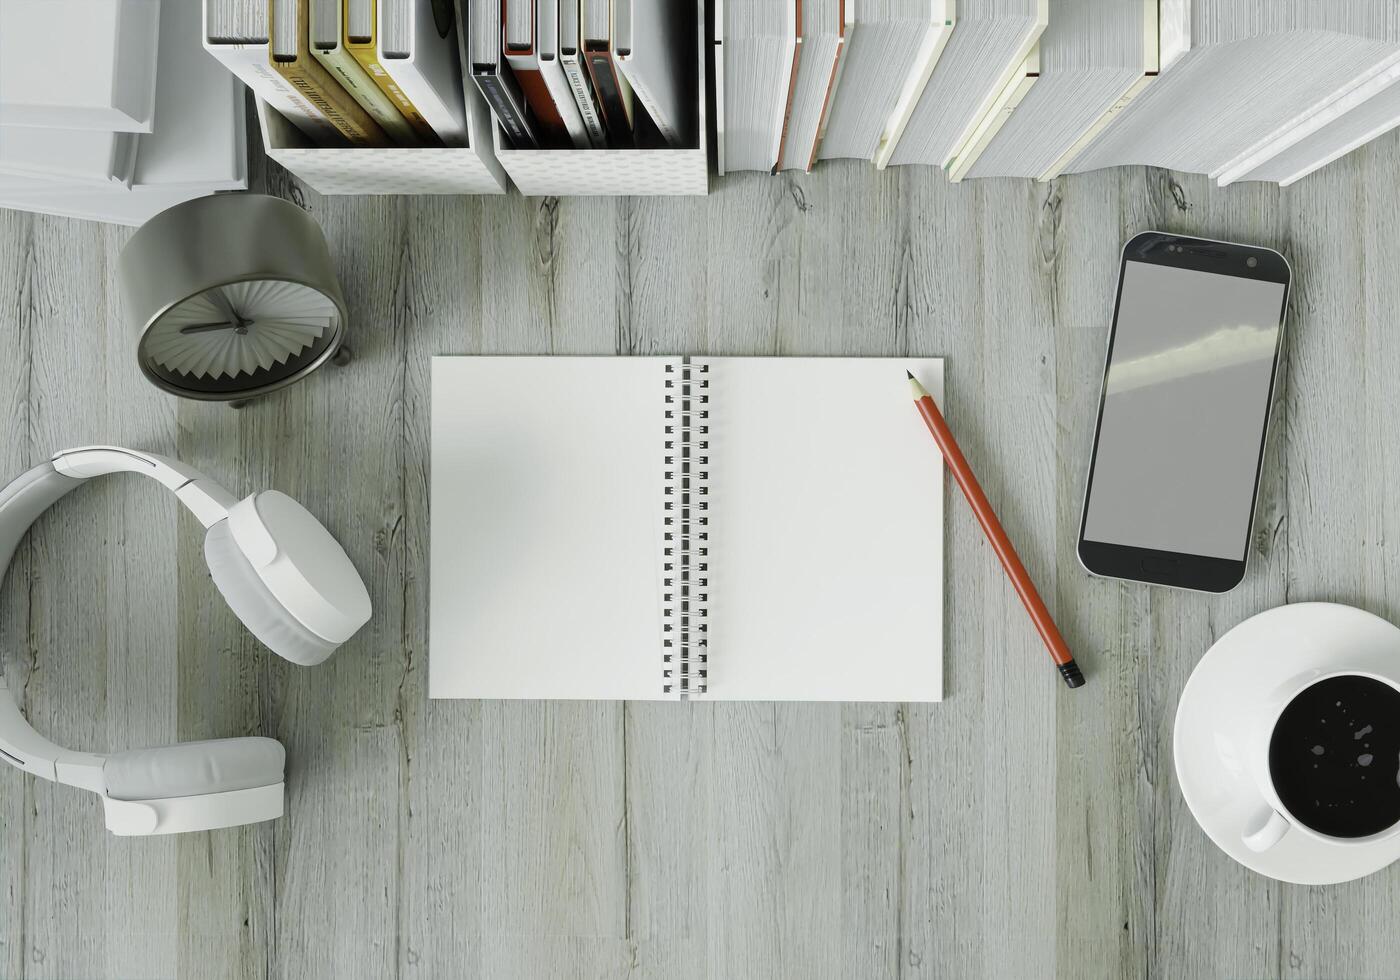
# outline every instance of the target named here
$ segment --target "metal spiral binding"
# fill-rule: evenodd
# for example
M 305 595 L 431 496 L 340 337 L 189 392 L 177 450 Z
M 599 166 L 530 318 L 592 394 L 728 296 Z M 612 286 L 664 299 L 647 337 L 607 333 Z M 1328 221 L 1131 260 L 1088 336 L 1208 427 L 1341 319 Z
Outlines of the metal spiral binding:
M 663 691 L 685 698 L 706 691 L 708 670 L 707 635 L 708 579 L 709 382 L 707 365 L 694 365 L 685 357 L 680 364 L 666 364 L 665 478 L 663 520 Z

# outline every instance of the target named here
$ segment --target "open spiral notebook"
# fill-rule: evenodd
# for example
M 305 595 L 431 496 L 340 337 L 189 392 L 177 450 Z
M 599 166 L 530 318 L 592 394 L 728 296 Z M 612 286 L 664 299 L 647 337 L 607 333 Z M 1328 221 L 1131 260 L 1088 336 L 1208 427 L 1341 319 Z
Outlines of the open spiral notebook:
M 942 462 L 907 391 L 906 368 L 941 402 L 943 371 L 939 359 L 548 357 L 435 357 L 432 365 L 430 697 L 451 698 L 935 701 L 942 699 Z

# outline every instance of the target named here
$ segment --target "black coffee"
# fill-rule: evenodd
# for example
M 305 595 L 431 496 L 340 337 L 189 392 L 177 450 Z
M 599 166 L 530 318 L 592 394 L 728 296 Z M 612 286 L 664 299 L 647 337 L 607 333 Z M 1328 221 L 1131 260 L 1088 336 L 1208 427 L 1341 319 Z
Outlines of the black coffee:
M 1368 836 L 1385 830 L 1400 821 L 1400 690 L 1368 677 L 1345 675 L 1322 680 L 1301 691 L 1283 711 L 1270 738 L 1269 770 L 1280 799 L 1294 817 L 1317 832 L 1334 837 L 1351 838 Z

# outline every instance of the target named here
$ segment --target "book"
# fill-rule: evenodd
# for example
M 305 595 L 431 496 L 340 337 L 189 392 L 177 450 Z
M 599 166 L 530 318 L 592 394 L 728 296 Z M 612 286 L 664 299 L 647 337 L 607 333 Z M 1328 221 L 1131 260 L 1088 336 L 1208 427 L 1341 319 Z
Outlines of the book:
M 580 0 L 580 28 L 585 62 L 607 133 L 609 146 L 617 149 L 635 146 L 633 132 L 633 92 L 626 76 L 618 71 L 615 64 L 612 37 L 612 0 Z
M 698 45 L 696 13 L 686 3 L 673 0 L 612 0 L 613 12 L 612 52 L 618 68 L 667 147 L 681 149 L 698 145 L 698 136 L 695 131 L 700 93 L 696 91 Z
M 897 142 L 954 29 L 954 0 L 893 0 L 879 4 L 855 1 L 854 30 L 848 38 L 842 60 L 840 84 L 835 88 L 819 153 L 819 159 L 852 158 L 872 160 L 883 147 Z
M 1079 172 L 1111 166 L 1143 164 L 1205 174 L 1216 173 L 1312 107 L 1324 106 L 1337 93 L 1380 70 L 1400 51 L 1400 21 L 1392 4 L 1353 0 L 1322 4 L 1304 0 L 1276 0 L 1266 5 L 1227 3 L 1216 0 L 1191 0 L 1181 19 L 1190 26 L 1187 50 L 1066 166 L 1066 172 Z
M 1050 22 L 1039 39 L 1039 79 L 966 172 L 969 177 L 1014 176 L 1047 180 L 1059 175 L 1064 165 L 1157 77 L 1160 65 L 1160 0 L 1069 0 L 1052 5 Z
M 1265 163 L 1352 110 L 1394 86 L 1400 78 L 1400 50 L 1395 55 L 1354 79 L 1319 103 L 1309 106 L 1274 132 L 1242 152 L 1222 167 L 1208 175 L 1223 187 L 1258 169 Z
M 311 54 L 309 43 L 309 22 L 310 0 L 269 0 L 269 53 L 271 66 L 322 113 L 324 118 L 353 146 L 381 146 L 389 143 L 386 134 L 359 104 Z
M 1236 176 L 1232 180 L 1266 180 L 1287 186 L 1400 125 L 1400 84 L 1390 84 L 1363 101 L 1334 117 L 1249 170 Z
M 937 399 L 942 396 L 942 362 L 938 359 L 435 357 L 432 364 L 429 696 L 436 698 L 491 698 L 932 701 L 941 699 L 943 464 L 909 398 L 905 371 L 913 371 Z
M 1006 108 L 1007 99 L 1026 92 L 1024 65 L 1049 20 L 1049 0 L 961 0 L 957 5 L 957 24 L 903 127 L 882 144 L 874 159 L 877 165 L 920 163 L 949 168 L 960 154 L 972 159 L 971 145 L 979 134 L 986 135 L 985 121 Z
M 129 140 L 134 143 L 135 159 L 130 162 L 130 187 L 119 181 L 82 181 L 73 175 L 80 161 L 50 144 L 42 175 L 0 174 L 0 207 L 138 226 L 167 207 L 218 191 L 247 188 L 245 103 L 243 87 L 218 61 L 208 56 L 200 44 L 202 9 L 194 3 L 162 3 L 153 132 L 113 134 L 119 142 Z M 47 136 L 67 131 L 16 128 L 13 132 Z M 0 156 L 13 147 L 8 129 L 0 139 Z M 102 135 L 86 131 L 84 137 Z
M 1040 76 L 1039 44 L 1035 43 L 1027 56 L 1003 85 L 965 141 L 961 145 L 946 168 L 949 179 L 954 182 L 961 181 L 976 163 L 982 153 L 1020 106 Z
M 344 0 L 342 47 L 360 66 L 370 80 L 393 104 L 421 143 L 430 146 L 442 144 L 434 129 L 381 63 L 378 44 L 378 18 L 376 0 Z
M 0 123 L 12 126 L 136 133 L 150 132 L 153 125 L 160 8 L 160 0 L 4 0 L 0 5 Z
M 319 106 L 315 104 L 287 78 L 272 67 L 269 48 L 269 3 L 264 0 L 204 0 L 202 33 L 204 48 L 251 90 L 297 128 L 315 145 L 342 145 L 344 140 Z
M 803 0 L 800 6 L 801 22 L 799 29 L 801 52 L 796 58 L 789 100 L 790 107 L 777 169 L 799 169 L 810 171 L 814 165 L 834 92 L 839 82 L 846 43 L 854 28 L 855 0 Z
M 526 102 L 510 68 L 504 59 L 502 49 L 501 4 L 496 0 L 467 0 L 469 25 L 467 42 L 468 48 L 466 67 L 500 127 L 513 147 L 518 149 L 537 148 L 539 144 L 533 120 L 528 118 Z
M 151 133 L 138 136 L 132 180 L 133 193 L 156 189 L 190 188 L 199 193 L 246 189 L 248 176 L 245 110 L 245 94 L 241 85 L 202 49 L 200 42 L 202 12 L 194 3 L 161 3 L 161 40 L 157 59 L 156 125 Z
M 452 3 L 441 0 L 378 0 L 376 50 L 377 62 L 386 77 L 413 107 L 444 146 L 467 147 L 470 137 Z
M 595 99 L 585 63 L 580 57 L 581 35 L 579 18 L 580 0 L 559 0 L 559 55 L 560 63 L 593 148 L 606 148 L 607 138 Z
M 719 161 L 719 173 L 740 170 L 774 171 L 778 166 L 782 154 L 785 125 L 789 118 L 795 71 L 799 61 L 797 0 L 782 0 L 770 3 L 727 3 L 723 5 L 722 40 L 723 73 L 726 80 L 723 103 L 725 142 Z
M 139 134 L 78 129 L 74 130 L 0 125 L 0 174 L 94 186 L 130 186 L 134 171 Z
M 415 131 L 390 97 L 371 78 L 367 71 L 349 51 L 345 43 L 344 18 L 346 0 L 312 0 L 310 11 L 310 49 L 312 54 L 397 145 L 416 146 L 420 141 Z
M 589 148 L 590 140 L 568 81 L 559 60 L 559 19 L 558 0 L 503 0 L 503 52 L 534 120 L 536 138 L 547 146 L 557 148 L 568 147 Z

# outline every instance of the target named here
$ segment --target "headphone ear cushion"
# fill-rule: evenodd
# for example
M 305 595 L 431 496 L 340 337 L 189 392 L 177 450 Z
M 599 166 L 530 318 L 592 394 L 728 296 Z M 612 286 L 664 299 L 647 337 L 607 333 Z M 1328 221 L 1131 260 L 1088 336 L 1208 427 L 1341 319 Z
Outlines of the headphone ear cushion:
M 284 781 L 285 749 L 275 740 L 259 736 L 188 742 L 170 746 L 131 750 L 108 755 L 102 768 L 108 797 L 119 800 L 145 800 L 195 796 L 274 785 Z
M 210 526 L 205 539 L 205 557 L 213 581 L 232 611 L 257 639 L 275 653 L 298 665 L 311 666 L 324 661 L 339 645 L 315 634 L 287 611 L 266 586 L 235 541 L 227 519 Z

